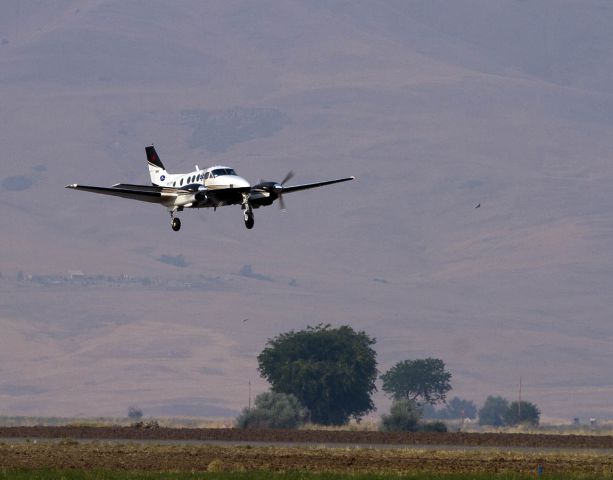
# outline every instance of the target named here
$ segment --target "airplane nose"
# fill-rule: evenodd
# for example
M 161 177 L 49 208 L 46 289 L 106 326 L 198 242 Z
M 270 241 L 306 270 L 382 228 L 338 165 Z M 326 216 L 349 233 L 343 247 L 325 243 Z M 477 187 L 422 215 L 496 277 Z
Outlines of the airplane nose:
M 236 177 L 233 183 L 234 183 L 235 188 L 249 188 L 250 186 L 249 182 L 243 178 L 241 177 Z

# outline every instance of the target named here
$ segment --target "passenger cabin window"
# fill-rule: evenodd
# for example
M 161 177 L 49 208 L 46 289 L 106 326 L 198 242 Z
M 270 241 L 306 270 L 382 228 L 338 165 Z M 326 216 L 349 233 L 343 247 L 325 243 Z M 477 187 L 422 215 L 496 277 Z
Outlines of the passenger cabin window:
M 183 177 L 180 181 L 180 184 L 182 187 L 183 183 Z
M 207 172 L 204 174 L 204 178 L 205 180 L 209 178 L 209 172 Z

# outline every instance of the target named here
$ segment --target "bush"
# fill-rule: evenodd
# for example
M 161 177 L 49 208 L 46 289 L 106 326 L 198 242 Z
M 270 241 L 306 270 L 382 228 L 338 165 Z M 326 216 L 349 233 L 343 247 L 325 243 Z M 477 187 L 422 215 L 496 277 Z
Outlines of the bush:
M 137 421 L 141 420 L 143 416 L 143 411 L 139 408 L 134 406 L 130 406 L 128 410 L 128 418 L 132 420 Z
M 309 417 L 309 410 L 303 407 L 294 395 L 288 394 L 269 392 L 265 392 L 257 396 L 255 400 L 255 407 L 251 409 L 244 409 L 242 413 L 236 420 L 236 426 L 239 428 L 256 428 L 291 429 L 296 428 L 306 423 Z
M 466 418 L 475 419 L 477 415 L 477 409 L 475 403 L 469 400 L 462 399 L 456 396 L 451 399 L 443 408 L 437 409 L 432 404 L 427 404 L 422 407 L 423 418 L 440 420 L 453 419 L 460 419 L 462 420 Z
M 418 430 L 418 423 L 420 416 L 420 410 L 414 401 L 408 400 L 399 400 L 392 404 L 389 415 L 382 415 L 380 430 L 384 432 L 409 432 Z
M 220 472 L 224 471 L 224 466 L 223 462 L 219 459 L 214 459 L 208 464 L 207 468 L 207 472 Z

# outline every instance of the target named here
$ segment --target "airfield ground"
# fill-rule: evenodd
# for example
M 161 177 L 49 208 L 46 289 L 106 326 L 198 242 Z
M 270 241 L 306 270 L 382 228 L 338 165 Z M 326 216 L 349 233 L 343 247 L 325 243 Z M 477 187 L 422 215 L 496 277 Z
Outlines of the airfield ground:
M 75 427 L 0 428 L 0 471 L 36 471 L 41 469 L 86 471 L 201 472 L 213 471 L 320 472 L 393 474 L 429 472 L 439 474 L 467 473 L 532 475 L 539 464 L 548 475 L 566 475 L 584 478 L 613 478 L 613 437 L 554 435 L 423 433 L 415 434 L 384 434 L 376 432 L 300 431 L 268 431 L 221 429 L 154 429 Z M 237 445 L 206 442 L 237 442 Z M 280 442 L 273 446 L 258 442 Z M 299 445 L 291 445 L 295 442 L 305 442 Z
M 613 435 L 578 435 L 503 433 L 465 433 L 461 432 L 435 433 L 426 432 L 404 433 L 386 433 L 374 431 L 308 430 L 258 430 L 227 428 L 145 428 L 123 427 L 66 426 L 56 427 L 32 426 L 34 427 L 0 427 L 0 439 L 20 438 L 41 439 L 114 440 L 120 439 L 129 440 L 212 442 L 256 442 L 289 444 L 294 443 L 320 445 L 324 444 L 361 445 L 435 446 L 517 448 L 550 449 L 610 449 L 613 455 Z
M 0 468 L 39 470 L 43 469 L 78 470 L 173 472 L 240 471 L 371 473 L 391 473 L 424 472 L 447 473 L 493 473 L 510 472 L 530 475 L 540 464 L 548 474 L 584 474 L 613 476 L 613 453 L 587 451 L 527 452 L 496 450 L 464 450 L 396 449 L 305 447 L 272 447 L 197 445 L 121 444 L 102 442 L 80 442 L 72 441 L 0 444 Z

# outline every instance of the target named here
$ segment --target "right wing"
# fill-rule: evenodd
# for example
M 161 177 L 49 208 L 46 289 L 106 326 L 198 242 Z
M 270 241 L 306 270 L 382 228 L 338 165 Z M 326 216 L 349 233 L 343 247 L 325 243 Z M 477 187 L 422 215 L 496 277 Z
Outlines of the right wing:
M 344 178 L 333 180 L 314 183 L 299 185 L 291 186 L 287 187 L 283 186 L 282 191 L 283 194 L 288 193 L 295 191 L 299 191 L 338 183 L 354 180 L 356 178 L 353 176 Z
M 117 184 L 111 187 L 101 187 L 73 184 L 65 186 L 66 188 L 119 197 L 142 201 L 152 203 L 164 204 L 173 202 L 179 194 L 178 189 L 172 188 L 153 186 L 134 185 L 128 184 Z

